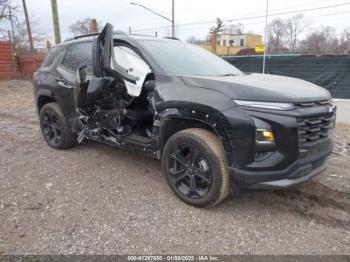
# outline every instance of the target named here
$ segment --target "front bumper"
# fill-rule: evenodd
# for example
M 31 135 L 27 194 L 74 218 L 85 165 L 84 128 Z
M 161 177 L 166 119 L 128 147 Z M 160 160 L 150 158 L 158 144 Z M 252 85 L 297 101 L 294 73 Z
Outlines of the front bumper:
M 326 141 L 323 146 L 328 148 L 326 150 L 322 150 L 317 153 L 313 152 L 307 156 L 299 159 L 292 164 L 287 168 L 283 170 L 273 171 L 253 171 L 241 170 L 234 167 L 229 168 L 232 184 L 240 188 L 251 189 L 282 189 L 292 187 L 304 182 L 319 174 L 327 168 L 332 150 L 332 146 L 331 141 Z
M 251 186 L 250 189 L 283 189 L 292 187 L 307 181 L 311 179 L 313 177 L 319 174 L 324 171 L 327 167 L 329 162 L 329 157 L 327 157 L 321 166 L 318 167 L 312 170 L 307 174 L 303 176 L 296 178 L 288 178 L 280 180 L 271 181 L 265 182 L 260 182 Z M 301 172 L 298 169 L 296 173 Z
M 232 143 L 231 147 L 234 154 L 233 160 L 231 160 L 229 169 L 231 178 L 232 190 L 243 188 L 248 189 L 280 189 L 291 187 L 306 181 L 317 175 L 326 169 L 332 149 L 332 136 L 335 120 L 336 112 L 336 108 L 329 104 L 319 104 L 312 106 L 297 106 L 294 110 L 284 111 L 253 109 L 245 109 L 241 110 L 237 108 L 225 112 L 225 115 L 231 125 L 232 130 L 240 129 L 242 126 L 247 127 L 241 132 L 231 134 Z M 275 145 L 268 148 L 258 148 L 255 142 L 255 138 L 248 134 L 255 133 L 257 123 L 254 118 L 268 125 L 275 135 Z M 248 128 L 251 123 L 242 121 L 246 118 L 252 119 L 252 128 Z

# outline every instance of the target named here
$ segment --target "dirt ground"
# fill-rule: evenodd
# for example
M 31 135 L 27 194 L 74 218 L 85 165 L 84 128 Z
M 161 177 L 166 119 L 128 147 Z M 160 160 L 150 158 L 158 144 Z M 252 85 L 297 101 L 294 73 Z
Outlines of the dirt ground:
M 46 145 L 40 133 L 33 101 L 31 83 L 22 81 L 0 82 L 0 254 L 218 254 L 350 254 L 350 126 L 337 124 L 335 140 L 335 149 L 328 170 L 311 181 L 295 189 L 284 191 L 245 192 L 240 198 L 230 197 L 217 207 L 210 209 L 197 209 L 180 202 L 168 187 L 160 169 L 160 162 L 132 153 L 93 143 L 87 143 L 66 151 L 54 150 Z

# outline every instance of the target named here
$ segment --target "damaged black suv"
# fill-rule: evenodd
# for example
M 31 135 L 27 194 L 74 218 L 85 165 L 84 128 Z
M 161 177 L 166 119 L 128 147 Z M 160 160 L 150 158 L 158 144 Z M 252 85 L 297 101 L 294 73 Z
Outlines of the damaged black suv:
M 180 199 L 196 207 L 210 207 L 222 201 L 230 192 L 236 193 L 246 189 L 286 188 L 308 180 L 326 168 L 332 148 L 331 136 L 335 123 L 335 110 L 329 92 L 313 84 L 297 79 L 280 76 L 244 73 L 215 55 L 199 47 L 173 39 L 163 39 L 125 34 L 121 32 L 115 32 L 108 23 L 99 35 L 87 35 L 75 38 L 53 47 L 41 67 L 34 75 L 34 90 L 42 133 L 49 146 L 59 149 L 68 148 L 87 139 L 139 152 L 162 161 L 162 168 L 170 187 Z

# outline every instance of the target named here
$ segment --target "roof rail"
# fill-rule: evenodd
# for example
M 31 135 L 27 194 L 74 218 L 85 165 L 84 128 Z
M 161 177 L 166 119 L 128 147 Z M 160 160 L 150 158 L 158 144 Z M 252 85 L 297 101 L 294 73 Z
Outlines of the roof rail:
M 64 42 L 65 42 L 78 39 L 86 37 L 96 36 L 100 33 L 90 33 L 88 34 L 84 34 L 75 36 L 64 40 Z
M 113 31 L 113 35 L 126 35 L 128 34 L 122 31 L 118 30 L 117 31 Z
M 96 33 L 92 33 L 79 35 L 69 38 L 65 39 L 64 42 L 70 41 L 86 37 L 98 36 L 100 33 L 98 32 Z M 113 35 L 128 35 L 125 32 L 121 31 L 113 31 Z
M 130 33 L 132 34 L 128 34 L 132 36 L 137 36 L 150 37 L 156 37 L 154 35 L 150 35 L 140 34 Z
M 181 40 L 175 37 L 164 37 L 162 38 L 175 40 L 181 41 Z

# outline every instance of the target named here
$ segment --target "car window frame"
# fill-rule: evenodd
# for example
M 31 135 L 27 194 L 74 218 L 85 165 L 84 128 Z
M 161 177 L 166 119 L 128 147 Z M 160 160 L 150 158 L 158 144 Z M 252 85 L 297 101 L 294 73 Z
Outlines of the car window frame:
M 55 46 L 50 48 L 48 53 L 41 65 L 41 68 L 50 68 L 54 65 L 57 64 L 58 61 L 56 61 L 60 58 L 61 54 L 62 56 L 59 62 L 61 62 L 63 57 L 65 56 L 66 50 L 64 46 Z
M 71 45 L 69 45 L 66 47 L 66 51 L 64 56 L 60 64 L 61 67 L 69 71 L 73 71 L 72 70 L 65 66 L 64 63 L 65 60 L 69 53 L 69 57 L 70 56 L 72 48 L 71 49 Z
M 75 45 L 83 44 L 88 43 L 92 44 L 91 45 L 91 70 L 88 71 L 88 74 L 93 74 L 92 70 L 93 58 L 92 51 L 93 53 L 93 41 L 89 40 L 90 41 L 84 41 L 76 43 L 73 43 L 69 44 L 66 48 L 66 52 L 60 64 L 61 67 L 67 71 L 72 72 L 75 74 L 77 69 L 75 70 L 71 68 L 70 68 L 65 65 L 64 64 L 65 59 L 69 56 L 69 59 L 72 54 L 74 44 Z

